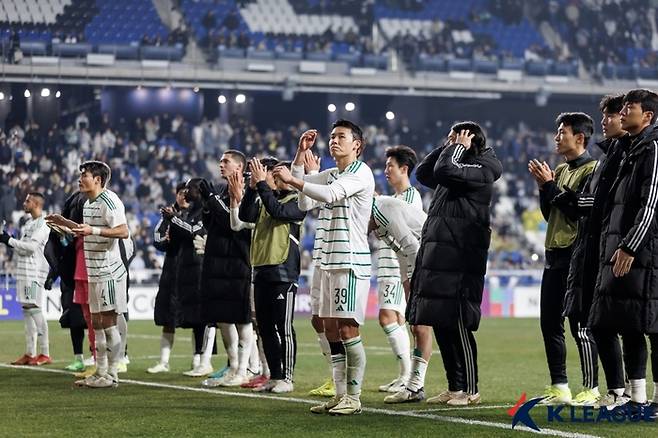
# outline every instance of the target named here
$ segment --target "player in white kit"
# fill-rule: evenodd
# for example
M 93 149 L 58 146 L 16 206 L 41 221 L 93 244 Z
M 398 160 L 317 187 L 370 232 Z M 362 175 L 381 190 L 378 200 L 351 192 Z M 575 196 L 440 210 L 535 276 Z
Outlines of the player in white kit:
M 89 290 L 88 298 L 92 322 L 96 339 L 96 373 L 75 384 L 96 388 L 115 387 L 118 383 L 117 368 L 123 355 L 120 332 L 117 327 L 117 317 L 127 311 L 127 284 L 126 279 L 127 271 L 122 259 L 118 240 L 128 238 L 129 234 L 124 206 L 117 194 L 105 188 L 111 176 L 111 171 L 108 165 L 99 161 L 88 161 L 80 165 L 79 190 L 87 196 L 83 211 L 83 224 L 74 224 L 58 215 L 50 215 L 47 219 L 55 223 L 69 226 L 76 235 L 84 237 L 84 253 L 88 276 Z
M 16 268 L 14 275 L 16 279 L 16 298 L 22 307 L 25 326 L 26 348 L 25 354 L 11 364 L 18 365 L 42 365 L 52 363 L 49 352 L 48 326 L 43 313 L 45 298 L 44 283 L 48 274 L 49 266 L 44 255 L 44 249 L 50 232 L 42 213 L 45 198 L 42 193 L 32 192 L 27 195 L 23 205 L 24 212 L 30 214 L 29 218 L 21 228 L 21 234 L 20 239 L 13 238 L 3 230 L 0 236 L 0 241 L 13 249 L 15 254 Z M 36 348 L 37 340 L 40 348 L 40 354 L 36 355 Z
M 379 387 L 380 391 L 394 393 L 405 387 L 411 373 L 411 360 L 410 341 L 405 319 L 406 300 L 403 286 L 400 276 L 400 268 L 396 253 L 384 240 L 380 240 L 378 247 L 378 254 L 377 277 L 379 309 L 379 322 L 386 335 L 390 346 L 399 363 L 399 375 L 391 382 Z M 401 145 L 387 148 L 386 153 L 386 165 L 384 173 L 394 192 L 393 197 L 402 201 L 411 206 L 414 210 L 409 210 L 409 214 L 424 217 L 421 195 L 416 188 L 411 185 L 409 178 L 417 162 L 417 155 L 410 147 Z
M 371 257 L 367 235 L 374 191 L 374 179 L 371 169 L 363 162 L 358 159 L 364 147 L 364 141 L 361 129 L 351 121 L 339 120 L 334 123 L 330 137 L 330 152 L 337 166 L 314 175 L 304 175 L 304 160 L 317 137 L 317 130 L 306 131 L 301 137 L 292 172 L 283 167 L 275 168 L 275 175 L 300 191 L 300 209 L 307 210 L 320 207 L 314 252 L 314 258 L 320 269 L 320 302 L 319 315 L 324 321 L 325 333 L 330 344 L 336 396 L 324 404 L 311 408 L 312 413 L 327 413 L 335 415 L 348 415 L 361 413 L 360 396 L 366 361 L 365 351 L 359 333 L 359 326 L 364 323 L 371 271 Z

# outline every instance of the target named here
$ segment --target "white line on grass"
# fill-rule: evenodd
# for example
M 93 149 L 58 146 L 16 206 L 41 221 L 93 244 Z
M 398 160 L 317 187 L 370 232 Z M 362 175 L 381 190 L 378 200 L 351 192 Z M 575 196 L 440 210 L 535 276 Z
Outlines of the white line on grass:
M 121 379 L 122 383 L 131 384 L 148 387 L 178 390 L 226 396 L 283 401 L 305 404 L 319 404 L 318 400 L 305 399 L 301 398 L 255 393 L 237 392 L 215 389 L 191 387 L 161 383 L 140 381 L 129 379 Z M 399 411 L 388 409 L 363 407 L 363 411 L 368 413 L 435 420 L 435 421 L 488 427 L 511 430 L 511 424 L 497 422 L 431 414 L 425 414 L 421 411 Z M 528 432 L 542 435 L 555 436 L 567 438 L 601 438 L 594 435 L 582 434 L 550 429 L 543 429 L 537 432 L 524 426 L 518 426 L 516 430 Z M 6 368 L 55 373 L 60 374 L 73 375 L 67 371 L 54 369 L 0 364 L 1 368 Z
M 461 407 L 442 408 L 428 409 L 423 409 L 408 411 L 407 412 L 421 413 L 436 412 L 453 411 L 476 410 L 499 409 L 510 408 L 514 405 L 510 404 L 506 405 L 481 405 Z

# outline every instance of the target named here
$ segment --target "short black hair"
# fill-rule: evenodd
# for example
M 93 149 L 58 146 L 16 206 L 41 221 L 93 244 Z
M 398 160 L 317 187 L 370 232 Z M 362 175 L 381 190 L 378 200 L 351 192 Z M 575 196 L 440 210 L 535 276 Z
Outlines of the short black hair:
M 181 182 L 176 185 L 175 192 L 177 194 L 181 191 L 185 189 L 187 184 L 185 183 L 187 182 Z
M 43 193 L 35 191 L 32 191 L 27 193 L 27 196 L 39 198 L 42 206 L 45 204 L 45 196 Z
M 626 93 L 623 99 L 623 103 L 640 103 L 643 112 L 650 111 L 653 113 L 651 121 L 652 125 L 658 117 L 658 94 L 652 91 L 644 89 L 635 89 Z
M 234 159 L 241 163 L 242 163 L 243 169 L 246 169 L 247 162 L 246 157 L 243 153 L 237 150 L 233 149 L 229 149 L 224 152 L 224 154 L 226 154 L 231 155 Z
M 265 170 L 270 170 L 274 168 L 279 162 L 280 161 L 276 158 L 271 156 L 270 156 L 260 159 L 260 163 L 267 169 Z
M 285 166 L 283 167 L 291 168 L 292 163 L 291 161 L 283 160 L 285 161 L 280 161 L 273 167 L 280 167 Z
M 84 172 L 86 171 L 92 174 L 93 177 L 100 177 L 101 181 L 101 187 L 104 188 L 109 181 L 111 177 L 111 170 L 109 166 L 105 163 L 100 161 L 90 160 L 82 163 L 79 167 L 80 172 Z
M 565 112 L 559 114 L 555 121 L 556 127 L 562 124 L 570 127 L 574 135 L 580 134 L 584 134 L 584 145 L 586 148 L 594 132 L 594 121 L 589 115 L 582 112 Z
M 471 134 L 475 134 L 471 141 L 472 146 L 473 146 L 476 153 L 481 153 L 486 145 L 486 136 L 481 126 L 473 121 L 463 121 L 452 124 L 451 131 L 458 133 L 463 130 L 468 130 Z
M 619 94 L 617 95 L 607 95 L 602 98 L 599 105 L 599 110 L 606 113 L 611 114 L 619 113 L 623 106 L 624 94 Z
M 386 148 L 385 154 L 386 158 L 392 158 L 396 161 L 399 166 L 407 166 L 407 175 L 410 176 L 414 168 L 417 163 L 417 155 L 413 149 L 408 146 L 402 145 L 394 146 Z
M 362 154 L 365 147 L 366 141 L 365 137 L 364 137 L 362 129 L 356 124 L 348 120 L 344 119 L 339 119 L 334 122 L 332 126 L 332 130 L 338 127 L 344 127 L 350 129 L 352 133 L 353 139 L 361 141 L 361 147 L 358 153 L 358 157 Z

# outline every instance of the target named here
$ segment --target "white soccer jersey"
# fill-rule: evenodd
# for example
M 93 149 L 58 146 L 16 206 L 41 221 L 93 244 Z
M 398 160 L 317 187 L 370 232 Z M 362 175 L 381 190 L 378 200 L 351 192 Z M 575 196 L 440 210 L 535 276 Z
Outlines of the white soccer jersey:
M 99 235 L 84 236 L 84 250 L 89 283 L 98 283 L 110 280 L 122 280 L 126 274 L 126 269 L 120 255 L 119 239 L 103 237 Z M 87 200 L 84 205 L 84 223 L 94 227 L 112 228 L 126 223 L 125 210 L 123 203 L 115 193 L 109 190 L 104 190 L 93 200 Z
M 378 255 L 377 280 L 393 281 L 400 279 L 400 267 L 397 255 L 384 240 L 380 240 L 378 247 Z M 422 213 L 423 211 L 422 197 L 415 187 L 411 186 L 403 192 L 394 194 L 393 197 L 409 204 L 414 209 Z
M 377 196 L 374 201 L 372 207 L 373 218 L 377 227 L 376 232 L 377 236 L 390 247 L 398 259 L 399 267 L 398 274 L 403 280 L 410 279 L 412 275 L 419 246 L 423 226 L 427 216 L 423 209 L 418 210 L 412 205 L 404 201 L 388 196 Z
M 329 169 L 314 175 L 304 175 L 305 185 L 300 197 L 300 207 L 306 210 L 318 206 L 320 207 L 312 260 L 322 270 L 352 269 L 358 278 L 369 278 L 371 274 L 371 255 L 368 243 L 367 232 L 375 186 L 374 177 L 371 170 L 364 162 L 356 160 L 341 172 L 336 168 Z M 311 202 L 306 198 L 321 199 L 326 202 Z M 299 175 L 300 169 L 296 168 L 294 173 Z
M 21 240 L 10 238 L 8 243 L 14 250 L 17 256 L 17 259 L 15 276 L 17 280 L 28 281 L 35 281 L 42 287 L 49 272 L 49 266 L 44 255 L 44 249 L 49 237 L 49 229 L 45 221 L 44 215 L 36 218 L 30 217 L 21 229 Z

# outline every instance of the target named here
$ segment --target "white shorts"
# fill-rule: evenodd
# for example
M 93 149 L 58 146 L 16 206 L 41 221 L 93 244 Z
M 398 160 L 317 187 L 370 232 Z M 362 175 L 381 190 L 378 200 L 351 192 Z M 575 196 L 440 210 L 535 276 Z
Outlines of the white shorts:
M 114 311 L 118 314 L 122 314 L 127 312 L 127 278 L 119 280 L 111 280 L 94 283 L 89 282 L 89 297 L 88 297 L 90 312 L 95 313 Z
M 364 325 L 370 284 L 369 279 L 365 279 L 357 278 L 352 270 L 321 270 L 321 283 L 320 306 L 319 316 L 325 318 L 336 318 L 353 319 L 360 325 Z
M 45 304 L 45 294 L 44 287 L 35 281 L 21 280 L 17 280 L 16 285 L 16 293 L 17 301 L 21 304 L 33 304 L 40 308 L 44 308 Z
M 320 309 L 320 303 L 322 271 L 319 267 L 315 266 L 313 272 L 310 288 L 311 314 L 315 316 L 319 315 Z
M 378 282 L 378 301 L 380 310 L 386 309 L 387 310 L 393 310 L 397 312 L 401 315 L 405 315 L 406 306 L 406 302 L 404 288 L 400 279 L 383 279 Z

